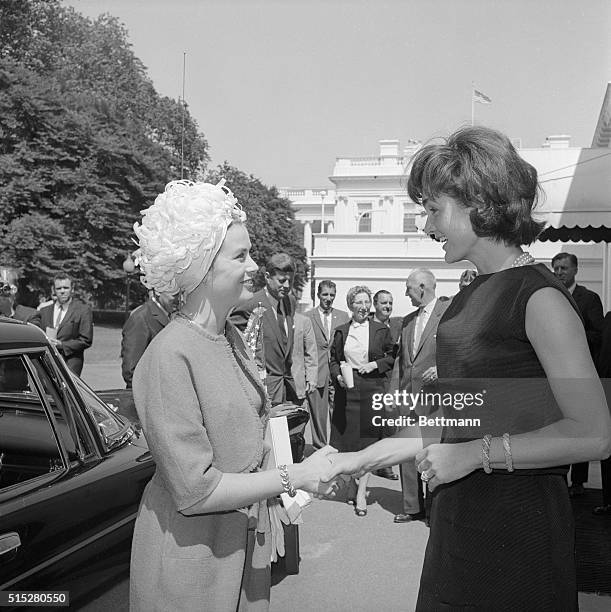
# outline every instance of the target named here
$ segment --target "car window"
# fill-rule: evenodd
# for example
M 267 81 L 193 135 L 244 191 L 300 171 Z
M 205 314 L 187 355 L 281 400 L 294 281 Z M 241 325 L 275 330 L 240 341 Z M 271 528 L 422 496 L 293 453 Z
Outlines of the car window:
M 118 416 L 113 413 L 107 405 L 103 403 L 87 385 L 80 379 L 75 377 L 74 380 L 90 414 L 97 426 L 105 446 L 109 450 L 113 445 L 110 441 L 125 431 L 126 425 Z
M 35 368 L 45 392 L 47 400 L 52 407 L 59 430 L 71 460 L 86 457 L 94 452 L 92 443 L 86 432 L 86 427 L 80 417 L 80 411 L 61 374 L 49 354 L 45 353 L 32 358 L 32 363 Z
M 56 434 L 40 396 L 26 366 L 25 357 L 0 357 L 0 490 L 16 485 L 65 468 Z

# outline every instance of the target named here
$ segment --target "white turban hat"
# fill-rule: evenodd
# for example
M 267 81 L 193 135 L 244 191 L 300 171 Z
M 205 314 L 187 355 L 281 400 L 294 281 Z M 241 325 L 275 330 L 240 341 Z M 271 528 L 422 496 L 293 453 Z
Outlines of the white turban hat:
M 148 209 L 142 211 L 142 224 L 134 223 L 134 231 L 138 238 L 137 244 L 140 248 L 133 255 L 142 272 L 141 280 L 146 287 L 161 293 L 177 294 L 181 289 L 187 294 L 191 293 L 205 278 L 225 238 L 229 225 L 233 222 L 245 222 L 246 215 L 229 189 L 224 186 L 224 179 L 216 185 L 206 183 L 182 180 L 170 182 Z

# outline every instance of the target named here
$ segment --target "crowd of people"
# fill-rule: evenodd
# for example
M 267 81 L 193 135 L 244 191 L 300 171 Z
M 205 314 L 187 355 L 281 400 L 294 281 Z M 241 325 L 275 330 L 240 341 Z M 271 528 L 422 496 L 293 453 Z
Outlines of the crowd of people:
M 393 522 L 426 521 L 430 529 L 416 610 L 576 610 L 577 598 L 571 497 L 583 495 L 590 461 L 601 459 L 604 501 L 593 513 L 611 516 L 611 418 L 601 379 L 611 377 L 611 312 L 604 317 L 600 297 L 576 282 L 578 259 L 565 251 L 553 257 L 551 270 L 523 250 L 543 229 L 532 216 L 539 190 L 536 170 L 522 159 L 504 134 L 475 126 L 454 133 L 444 143 L 425 146 L 413 157 L 408 184 L 409 196 L 427 212 L 426 234 L 443 244 L 446 263 L 471 262 L 475 269 L 464 270 L 455 296 L 437 296 L 437 281 L 430 269 L 418 268 L 406 274 L 406 294 L 416 310 L 394 318 L 392 292 L 356 284 L 346 293 L 346 311 L 334 307 L 338 286 L 329 278 L 318 283 L 316 308 L 300 313 L 293 291 L 295 264 L 287 253 L 274 253 L 264 264 L 265 287 L 256 292 L 246 215 L 223 181 L 216 185 L 178 181 L 169 184 L 136 225 L 138 259 L 150 299 L 131 313 L 122 330 L 122 368 L 157 467 L 140 506 L 132 549 L 130 597 L 132 610 L 177 609 L 266 610 L 269 602 L 271 530 L 266 500 L 301 489 L 323 497 L 343 495 L 359 518 L 367 517 L 367 489 L 370 473 L 401 481 L 402 505 Z M 15 305 L 11 289 L 2 288 L 3 313 L 42 327 L 76 374 L 83 369 L 83 353 L 93 340 L 92 310 L 74 297 L 73 279 L 58 275 L 53 284 L 55 301 L 37 311 Z M 313 451 L 302 463 L 276 466 L 267 461 L 264 437 L 271 407 L 287 404 L 308 408 Z M 456 407 L 455 398 L 477 397 L 485 388 L 486 400 Z

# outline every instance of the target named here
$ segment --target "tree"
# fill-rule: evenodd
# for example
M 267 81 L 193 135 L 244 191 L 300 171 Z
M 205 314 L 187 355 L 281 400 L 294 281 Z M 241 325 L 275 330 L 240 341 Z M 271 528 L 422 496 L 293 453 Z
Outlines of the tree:
M 127 251 L 133 250 L 133 224 L 169 180 L 181 177 L 182 124 L 184 118 L 184 178 L 201 175 L 208 159 L 206 141 L 185 106 L 157 94 L 140 60 L 134 56 L 124 27 L 113 17 L 106 15 L 92 21 L 53 0 L 5 0 L 0 6 L 0 242 L 5 246 L 0 254 L 0 263 L 16 266 L 31 291 L 46 291 L 51 277 L 60 270 L 72 274 L 87 293 L 94 294 L 101 302 L 122 300 L 124 276 L 121 265 Z
M 230 188 L 247 215 L 247 225 L 252 243 L 251 256 L 259 266 L 263 266 L 268 257 L 277 252 L 285 252 L 291 256 L 296 264 L 295 287 L 301 291 L 307 279 L 308 269 L 306 251 L 300 244 L 300 234 L 295 225 L 294 213 L 288 200 L 279 196 L 276 187 L 268 187 L 253 175 L 249 175 L 225 162 L 209 172 L 206 178 L 207 182 L 216 183 L 222 179 L 226 179 L 226 186 Z M 261 270 L 256 278 L 258 289 L 265 285 Z

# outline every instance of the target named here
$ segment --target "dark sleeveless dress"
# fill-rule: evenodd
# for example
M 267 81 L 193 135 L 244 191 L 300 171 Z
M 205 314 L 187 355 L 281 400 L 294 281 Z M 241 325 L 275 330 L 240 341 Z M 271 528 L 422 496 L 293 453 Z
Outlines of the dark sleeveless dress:
M 417 606 L 417 612 L 456 610 L 560 612 L 577 609 L 576 575 L 574 553 L 574 524 L 565 478 L 567 466 L 507 472 L 499 469 L 488 475 L 480 469 L 457 481 L 438 487 L 432 496 L 431 529 L 424 562 Z M 442 391 L 483 393 L 484 403 L 463 408 L 443 407 L 443 417 L 450 418 L 481 419 L 481 425 L 450 424 L 443 428 L 442 442 L 455 443 L 480 438 L 487 433 L 497 436 L 527 432 L 561 419 L 561 415 L 541 365 L 525 333 L 525 306 L 534 292 L 545 287 L 553 287 L 562 292 L 577 310 L 569 293 L 543 265 L 531 265 L 479 276 L 456 295 L 440 321 L 437 336 L 437 369 Z

